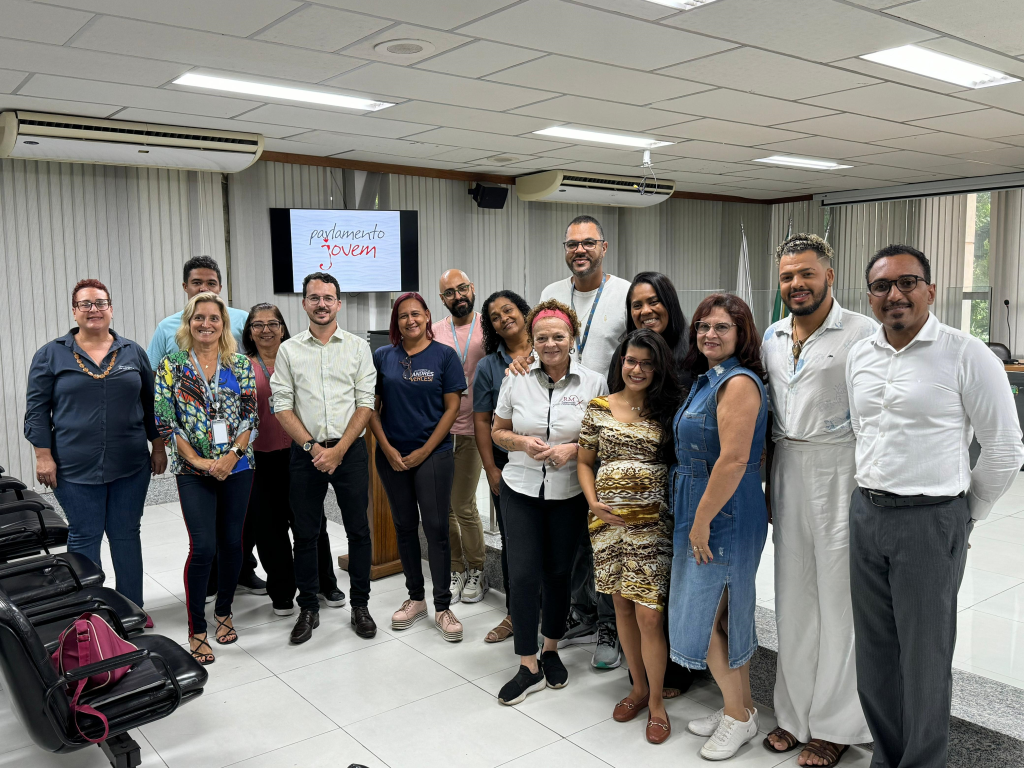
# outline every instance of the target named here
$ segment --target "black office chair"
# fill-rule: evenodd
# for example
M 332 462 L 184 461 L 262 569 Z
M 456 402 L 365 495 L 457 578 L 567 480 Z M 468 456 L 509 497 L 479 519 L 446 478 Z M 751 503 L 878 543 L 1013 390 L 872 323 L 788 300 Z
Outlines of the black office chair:
M 1012 355 L 1007 346 L 1001 343 L 992 342 L 988 342 L 987 345 L 992 352 L 1004 363 L 1012 360 Z
M 0 564 L 15 558 L 38 554 L 42 551 L 49 552 L 49 548 L 66 545 L 68 537 L 68 525 L 42 498 L 29 498 L 17 499 L 17 494 L 31 494 L 31 491 L 9 491 L 0 494 Z
M 90 692 L 81 697 L 80 702 L 99 710 L 108 720 L 110 730 L 107 739 L 99 745 L 114 768 L 135 768 L 141 761 L 139 746 L 127 731 L 168 716 L 182 704 L 201 695 L 208 678 L 207 671 L 185 650 L 169 639 L 158 635 L 145 635 L 132 640 L 139 650 L 83 667 L 60 677 L 26 614 L 0 593 L 0 674 L 12 708 L 36 745 L 44 750 L 55 753 L 68 753 L 91 745 L 78 731 L 71 714 L 67 686 L 86 677 L 131 664 L 132 671 L 111 688 Z M 79 715 L 79 722 L 90 737 L 97 738 L 102 735 L 102 725 L 95 718 Z
M 54 599 L 18 606 L 35 628 L 42 644 L 52 653 L 58 647 L 60 633 L 79 616 L 87 612 L 100 615 L 121 637 L 132 641 L 144 632 L 147 616 L 144 610 L 116 591 L 105 587 L 85 587 L 78 592 Z
M 65 552 L 58 554 L 19 559 L 7 564 L 0 564 L 0 587 L 16 605 L 21 606 L 78 592 L 84 587 L 99 587 L 104 585 L 105 575 L 99 566 L 80 553 Z

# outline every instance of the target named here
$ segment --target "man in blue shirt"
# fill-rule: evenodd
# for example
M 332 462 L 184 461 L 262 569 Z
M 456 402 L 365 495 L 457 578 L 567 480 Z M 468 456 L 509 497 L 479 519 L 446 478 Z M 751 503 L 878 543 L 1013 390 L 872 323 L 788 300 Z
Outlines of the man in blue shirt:
M 221 272 L 218 263 L 209 256 L 197 256 L 189 259 L 184 265 L 182 286 L 186 293 L 186 302 L 197 294 L 208 291 L 219 295 L 222 288 Z M 175 335 L 180 326 L 182 313 L 180 311 L 165 318 L 159 323 L 149 344 L 147 352 L 152 368 L 155 372 L 162 358 L 179 350 L 175 340 Z M 228 311 L 232 333 L 240 349 L 242 346 L 242 331 L 248 316 L 246 311 L 229 306 Z

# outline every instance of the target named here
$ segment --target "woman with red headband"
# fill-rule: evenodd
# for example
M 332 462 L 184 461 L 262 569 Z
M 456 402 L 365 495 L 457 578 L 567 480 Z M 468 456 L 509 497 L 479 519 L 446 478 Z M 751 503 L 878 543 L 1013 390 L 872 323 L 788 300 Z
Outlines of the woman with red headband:
M 565 630 L 570 601 L 570 571 L 579 542 L 587 533 L 588 505 L 577 478 L 576 460 L 581 423 L 589 401 L 608 392 L 606 377 L 571 361 L 570 350 L 580 328 L 574 311 L 554 299 L 538 304 L 526 318 L 535 358 L 527 375 L 506 377 L 499 394 L 492 429 L 493 441 L 508 451 L 508 462 L 502 471 L 500 496 L 506 531 L 513 627 L 536 627 L 540 618 L 543 648 L 538 661 L 538 637 L 532 630 L 514 633 L 515 652 L 522 658 L 519 670 L 497 695 L 502 704 L 513 705 L 545 687 L 562 688 L 568 683 L 568 672 L 558 656 L 557 645 Z
M 402 294 L 394 303 L 389 334 L 391 345 L 378 348 L 373 355 L 377 376 L 375 407 L 369 426 L 377 442 L 375 463 L 389 501 L 409 597 L 392 617 L 392 630 L 404 630 L 427 616 L 418 526 L 422 518 L 432 581 L 436 628 L 449 643 L 463 640 L 463 628 L 450 609 L 449 569 L 450 563 L 449 508 L 454 472 L 454 461 L 450 431 L 460 410 L 461 394 L 467 387 L 463 367 L 454 349 L 433 340 L 430 313 L 422 296 L 411 292 Z

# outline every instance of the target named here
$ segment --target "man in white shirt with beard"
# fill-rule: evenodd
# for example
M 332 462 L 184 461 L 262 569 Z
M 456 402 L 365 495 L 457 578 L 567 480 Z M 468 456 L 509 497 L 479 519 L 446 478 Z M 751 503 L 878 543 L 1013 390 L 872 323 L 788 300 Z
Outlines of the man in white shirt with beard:
M 852 495 L 850 515 L 851 585 L 859 694 L 874 743 L 873 767 L 943 768 L 947 761 L 952 682 L 951 667 L 957 627 L 957 593 L 964 573 L 969 537 L 975 521 L 983 519 L 1019 474 L 1024 457 L 1019 421 L 1003 365 L 980 340 L 940 322 L 929 310 L 936 293 L 927 256 L 908 245 L 889 245 L 870 258 L 866 271 L 870 305 L 883 326 L 877 334 L 856 344 L 848 358 L 847 373 L 852 425 L 856 438 L 856 480 L 859 487 Z M 972 434 L 982 449 L 973 471 L 968 457 Z
M 767 736 L 766 745 L 782 754 L 806 742 L 802 755 L 805 765 L 827 765 L 849 745 L 871 739 L 857 694 L 849 562 L 849 504 L 855 486 L 855 439 L 851 426 L 846 380 L 846 359 L 853 345 L 875 334 L 879 325 L 868 317 L 842 308 L 833 295 L 832 249 L 820 236 L 800 233 L 787 238 L 776 251 L 781 298 L 792 314 L 769 327 L 762 340 L 762 360 L 768 373 L 773 422 L 769 446 L 766 494 L 772 520 L 775 557 L 775 601 L 779 651 L 774 698 L 778 727 Z

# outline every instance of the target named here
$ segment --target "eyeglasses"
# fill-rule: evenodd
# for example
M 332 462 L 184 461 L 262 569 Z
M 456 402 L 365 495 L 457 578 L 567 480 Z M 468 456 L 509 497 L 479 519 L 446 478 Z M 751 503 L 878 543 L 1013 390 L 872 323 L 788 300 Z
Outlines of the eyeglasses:
M 411 368 L 412 362 L 409 356 L 406 356 L 406 358 L 400 362 L 404 370 L 403 371 L 402 377 L 404 380 L 411 381 Z
M 304 298 L 312 305 L 318 305 L 322 302 L 326 307 L 330 307 L 338 302 L 338 298 L 331 296 L 322 296 L 311 295 Z
M 580 241 L 573 240 L 565 241 L 563 245 L 567 253 L 575 251 L 578 247 L 582 246 L 585 250 L 590 251 L 595 250 L 599 243 L 605 242 L 605 240 L 587 239 Z
M 80 301 L 72 304 L 72 306 L 83 311 L 90 311 L 94 308 L 101 310 L 105 310 L 111 306 L 111 301 L 107 300 L 98 300 L 94 301 Z
M 643 373 L 652 373 L 655 369 L 654 362 L 646 360 L 642 361 L 630 356 L 623 357 L 622 364 L 623 368 L 628 368 L 635 369 L 638 365 Z
M 471 284 L 462 284 L 453 289 L 447 289 L 441 294 L 444 299 L 449 300 L 455 297 L 456 293 L 464 296 L 468 296 L 471 290 Z
M 926 281 L 923 277 L 916 275 L 901 275 L 895 280 L 881 279 L 868 283 L 868 291 L 873 295 L 877 297 L 883 297 L 889 294 L 894 283 L 899 291 L 904 294 L 910 293 L 917 287 L 918 283 Z
M 278 321 L 271 321 L 267 322 L 253 322 L 250 327 L 254 331 L 258 333 L 266 329 L 273 331 L 281 330 L 282 324 Z
M 698 334 L 705 335 L 713 328 L 717 336 L 722 336 L 729 332 L 730 329 L 737 325 L 733 323 L 719 323 L 712 325 L 706 322 L 698 322 L 695 327 L 696 327 Z

